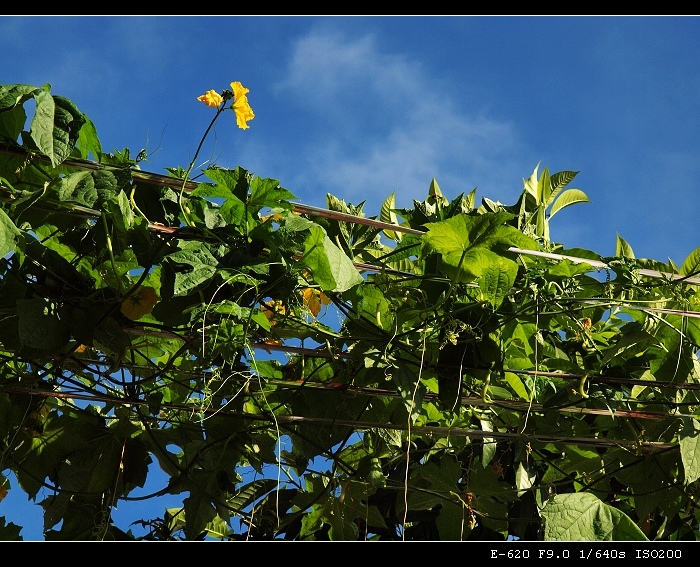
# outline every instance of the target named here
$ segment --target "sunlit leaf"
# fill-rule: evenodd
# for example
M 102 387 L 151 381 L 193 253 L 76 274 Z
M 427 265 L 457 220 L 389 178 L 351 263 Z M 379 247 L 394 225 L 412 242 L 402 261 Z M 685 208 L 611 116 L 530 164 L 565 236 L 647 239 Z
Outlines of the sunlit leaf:
M 303 244 L 305 248 L 303 257 L 300 263 L 309 268 L 315 281 L 326 291 L 343 292 L 364 281 L 353 263 L 328 237 L 322 227 L 312 226 L 309 230 L 309 235 Z
M 550 219 L 558 212 L 563 209 L 574 204 L 590 202 L 590 200 L 584 192 L 578 189 L 568 189 L 559 195 L 553 203 L 550 209 L 549 216 Z
M 618 509 L 603 502 L 594 495 L 589 493 L 582 492 L 574 494 L 561 494 L 554 496 L 541 512 L 546 522 L 544 536 L 544 540 L 593 541 L 643 541 L 647 539 L 639 528 L 628 516 Z

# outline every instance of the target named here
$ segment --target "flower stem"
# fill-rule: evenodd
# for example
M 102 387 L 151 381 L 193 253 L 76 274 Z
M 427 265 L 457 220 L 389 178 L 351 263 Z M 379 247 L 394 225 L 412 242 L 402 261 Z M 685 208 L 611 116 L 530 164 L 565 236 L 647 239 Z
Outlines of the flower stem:
M 224 100 L 214 116 L 202 137 L 187 170 L 186 170 L 181 189 L 180 189 L 178 201 L 183 216 L 188 226 L 193 226 L 193 222 L 191 218 L 189 208 L 187 208 L 182 204 L 183 196 L 187 182 L 196 162 L 197 158 L 209 133 L 220 114 L 225 110 L 226 100 Z

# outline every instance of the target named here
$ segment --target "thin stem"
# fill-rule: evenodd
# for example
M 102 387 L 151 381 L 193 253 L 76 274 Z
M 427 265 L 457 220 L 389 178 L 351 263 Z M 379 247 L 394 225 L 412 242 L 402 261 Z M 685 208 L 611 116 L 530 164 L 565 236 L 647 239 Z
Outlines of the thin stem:
M 180 191 L 178 201 L 185 220 L 188 226 L 193 226 L 193 223 L 191 219 L 189 208 L 183 204 L 182 199 L 186 186 L 199 154 L 209 133 L 219 116 L 226 108 L 226 104 L 227 100 L 225 99 L 221 104 L 202 137 L 200 141 L 193 157 L 186 171 Z

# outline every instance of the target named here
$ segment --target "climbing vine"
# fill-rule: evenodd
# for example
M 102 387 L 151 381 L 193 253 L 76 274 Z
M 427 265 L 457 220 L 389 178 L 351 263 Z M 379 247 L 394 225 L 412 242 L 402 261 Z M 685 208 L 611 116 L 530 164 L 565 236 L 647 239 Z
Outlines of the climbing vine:
M 303 204 L 276 179 L 260 177 L 243 168 L 176 166 L 161 174 L 144 171 L 128 150 L 103 153 L 94 123 L 69 100 L 51 93 L 50 86 L 1 85 L 0 96 L 0 501 L 11 491 L 22 491 L 43 510 L 45 539 L 416 540 L 696 539 L 698 521 L 700 345 L 700 248 L 680 265 L 635 257 L 631 245 L 618 237 L 616 257 L 605 258 L 589 250 L 567 248 L 551 239 L 548 221 L 566 207 L 589 201 L 584 191 L 569 187 L 578 172 L 534 169 L 513 206 L 476 196 L 476 190 L 448 199 L 433 178 L 424 201 L 399 209 L 391 193 L 375 215 L 330 193 L 324 209 Z M 199 153 L 213 124 L 232 111 L 240 131 L 255 117 L 244 85 L 232 82 L 230 91 L 208 91 L 198 99 L 212 110 L 212 120 L 197 146 Z M 117 526 L 113 511 L 128 502 L 153 499 L 151 514 Z M 0 515 L 0 539 L 20 539 L 22 528 Z M 160 510 L 155 503 L 166 494 L 182 503 Z

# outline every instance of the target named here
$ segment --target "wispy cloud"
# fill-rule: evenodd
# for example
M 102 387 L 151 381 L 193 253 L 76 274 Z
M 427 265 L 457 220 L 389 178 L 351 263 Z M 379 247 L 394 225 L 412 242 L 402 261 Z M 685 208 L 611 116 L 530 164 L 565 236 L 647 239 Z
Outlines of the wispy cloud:
M 517 151 L 518 136 L 511 124 L 490 118 L 461 98 L 459 88 L 442 83 L 418 62 L 399 55 L 381 52 L 372 35 L 351 38 L 337 31 L 317 30 L 294 42 L 286 76 L 276 85 L 290 103 L 313 118 L 305 124 L 307 137 L 303 139 L 303 152 L 313 152 L 308 179 L 320 180 L 325 192 L 333 193 L 355 203 L 366 200 L 374 204 L 396 191 L 398 206 L 409 206 L 412 199 L 425 199 L 431 178 L 436 177 L 442 188 L 449 187 L 451 196 L 468 191 L 483 183 L 508 186 L 512 193 L 503 195 L 503 202 L 518 195 L 522 187 L 512 182 L 530 173 L 513 169 L 509 154 Z

